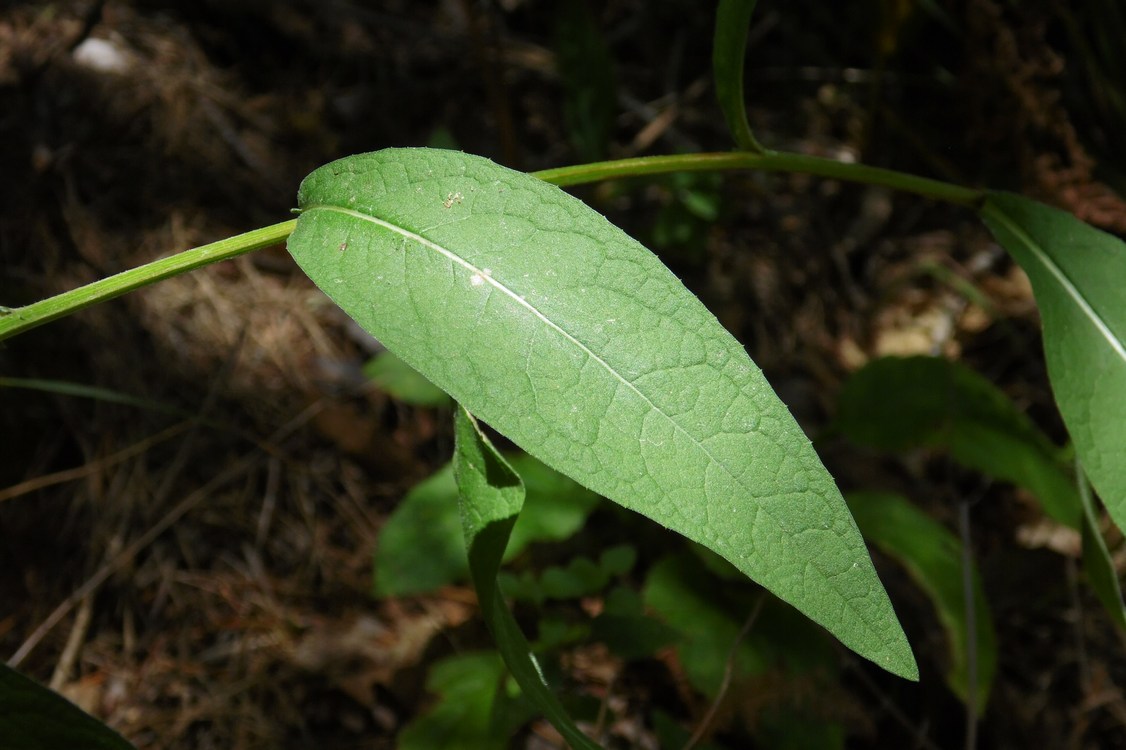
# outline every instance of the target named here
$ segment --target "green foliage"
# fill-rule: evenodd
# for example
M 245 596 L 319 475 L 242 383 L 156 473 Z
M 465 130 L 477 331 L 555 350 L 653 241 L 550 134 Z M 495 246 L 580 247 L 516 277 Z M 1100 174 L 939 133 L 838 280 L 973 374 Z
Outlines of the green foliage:
M 468 571 L 463 533 L 457 507 L 457 488 L 451 465 L 447 465 L 412 489 L 382 527 L 374 558 L 374 590 L 377 596 L 401 596 L 432 591 L 442 586 L 466 579 Z M 512 559 L 533 542 L 564 540 L 577 532 L 599 500 L 596 495 L 524 453 L 506 457 L 523 480 L 527 491 L 526 502 L 512 532 L 504 558 Z
M 996 638 L 985 593 L 976 567 L 970 571 L 974 617 L 971 621 L 964 588 L 963 569 L 963 547 L 958 538 L 902 497 L 891 493 L 859 492 L 847 495 L 848 504 L 865 538 L 902 564 L 931 601 L 946 633 L 951 655 L 946 673 L 947 682 L 953 692 L 965 702 L 973 695 L 979 712 L 985 709 L 996 668 L 997 656 Z M 971 670 L 976 671 L 976 684 L 972 693 L 969 688 Z M 971 664 L 971 630 L 974 644 Z
M 454 456 L 454 471 L 458 486 L 459 502 L 472 580 L 483 616 L 506 664 L 525 695 L 575 749 L 588 750 L 600 747 L 581 732 L 551 691 L 525 637 L 505 603 L 497 582 L 497 575 L 508 539 L 524 501 L 524 486 L 519 477 L 481 431 L 476 421 L 464 408 L 459 408 L 455 420 L 456 445 Z
M 939 358 L 921 356 L 905 358 L 890 357 L 872 361 L 852 376 L 841 391 L 836 425 L 846 437 L 858 444 L 886 450 L 903 450 L 925 446 L 949 451 L 954 458 L 966 466 L 1026 488 L 1039 499 L 1048 515 L 1072 528 L 1080 528 L 1081 508 L 1073 480 L 1060 461 L 1061 453 L 998 388 L 964 365 Z
M 72 748 L 87 750 L 135 750 L 133 746 L 109 728 L 54 692 L 40 685 L 0 662 L 0 745 L 6 750 L 60 750 Z
M 846 645 L 898 675 L 918 677 L 914 659 L 840 493 L 796 423 L 739 344 L 657 258 L 581 202 L 543 182 L 470 155 L 424 149 L 391 149 L 332 162 L 306 177 L 299 193 L 300 217 L 288 247 L 302 269 L 357 322 L 418 371 L 526 451 L 598 493 L 706 545 L 834 633 Z
M 397 747 L 401 750 L 430 750 L 453 747 L 475 750 L 503 750 L 509 746 L 512 732 L 533 715 L 531 705 L 506 691 L 507 672 L 503 661 L 496 652 L 476 652 L 449 657 L 432 665 L 427 678 L 427 689 L 438 696 L 438 701 L 428 710 L 417 717 L 397 735 Z
M 429 407 L 441 407 L 450 405 L 451 401 L 450 397 L 391 352 L 383 351 L 371 358 L 363 367 L 363 373 L 376 387 L 406 404 Z
M 1055 397 L 1084 468 L 1118 526 L 1126 530 L 1126 464 L 1121 447 L 1126 444 L 1126 301 L 1122 286 L 1126 275 L 1126 245 L 1119 239 L 1083 223 L 1070 214 L 1015 195 L 992 192 L 981 209 L 982 218 L 998 240 L 1028 274 L 1043 321 L 1045 355 Z

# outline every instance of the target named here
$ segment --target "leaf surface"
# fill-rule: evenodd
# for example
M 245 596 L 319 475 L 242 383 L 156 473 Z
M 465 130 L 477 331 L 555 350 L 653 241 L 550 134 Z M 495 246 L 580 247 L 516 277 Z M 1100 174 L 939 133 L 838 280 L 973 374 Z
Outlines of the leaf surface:
M 1126 243 L 1079 220 L 1068 213 L 1013 194 L 991 192 L 981 210 L 981 216 L 998 241 L 1028 274 L 1042 318 L 1045 356 L 1056 401 L 1085 470 L 1119 528 L 1126 529 L 1126 290 Z
M 507 666 L 526 696 L 550 721 L 571 746 L 580 750 L 598 750 L 599 746 L 578 728 L 547 685 L 526 638 L 507 607 L 497 582 L 497 576 L 509 537 L 524 502 L 524 486 L 519 477 L 481 431 L 473 417 L 460 407 L 455 415 L 455 440 L 454 471 L 459 491 L 459 504 L 469 561 L 470 573 L 484 619 Z
M 913 656 L 841 495 L 801 430 L 741 346 L 655 256 L 582 203 L 553 186 L 470 155 L 423 149 L 391 149 L 332 162 L 304 180 L 298 198 L 302 213 L 288 246 L 292 255 L 316 284 L 384 345 L 475 414 L 540 460 L 598 493 L 707 546 L 829 630 L 850 648 L 896 674 L 918 678 Z

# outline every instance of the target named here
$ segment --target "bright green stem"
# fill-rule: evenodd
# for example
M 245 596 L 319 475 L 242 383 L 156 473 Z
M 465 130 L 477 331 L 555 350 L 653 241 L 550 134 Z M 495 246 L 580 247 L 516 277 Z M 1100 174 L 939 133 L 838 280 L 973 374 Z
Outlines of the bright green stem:
M 785 152 L 748 153 L 731 152 L 641 157 L 544 170 L 533 174 L 542 180 L 561 186 L 570 186 L 617 178 L 694 171 L 760 170 L 804 173 L 852 182 L 880 185 L 975 209 L 984 196 L 982 191 L 886 169 Z M 12 309 L 0 307 L 0 341 L 85 308 L 170 277 L 284 241 L 294 229 L 297 220 L 290 220 L 179 253 L 26 306 Z
M 282 242 L 291 234 L 296 224 L 296 220 L 290 220 L 195 248 L 140 266 L 24 307 L 0 311 L 0 340 L 10 337 L 88 307 L 162 280 L 220 261 L 227 260 L 249 252 Z
M 886 169 L 792 153 L 768 151 L 762 154 L 734 152 L 641 157 L 551 169 L 534 173 L 537 177 L 560 186 L 568 186 L 615 178 L 689 171 L 758 170 L 804 173 L 852 182 L 879 185 L 975 209 L 984 198 L 984 191 Z

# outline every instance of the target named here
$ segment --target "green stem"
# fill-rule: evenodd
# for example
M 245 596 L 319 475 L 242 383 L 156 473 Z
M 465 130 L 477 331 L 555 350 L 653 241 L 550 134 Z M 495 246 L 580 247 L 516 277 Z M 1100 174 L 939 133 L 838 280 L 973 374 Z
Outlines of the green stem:
M 769 151 L 761 154 L 740 152 L 641 157 L 544 170 L 532 174 L 542 180 L 561 186 L 570 186 L 617 178 L 694 171 L 754 170 L 796 172 L 860 183 L 879 185 L 975 209 L 983 199 L 982 191 L 891 170 L 790 153 Z M 179 253 L 24 307 L 11 309 L 0 307 L 0 341 L 95 304 L 173 276 L 284 241 L 294 229 L 297 220 L 290 220 Z
M 769 151 L 763 154 L 733 152 L 641 157 L 551 169 L 533 173 L 539 178 L 560 186 L 575 185 L 615 178 L 692 171 L 758 170 L 804 173 L 852 182 L 879 185 L 975 209 L 984 198 L 983 191 L 882 168 L 792 153 Z
M 185 251 L 117 274 L 24 307 L 0 311 L 0 340 L 10 337 L 96 304 L 159 281 L 220 261 L 225 260 L 284 241 L 294 229 L 297 220 L 289 220 Z

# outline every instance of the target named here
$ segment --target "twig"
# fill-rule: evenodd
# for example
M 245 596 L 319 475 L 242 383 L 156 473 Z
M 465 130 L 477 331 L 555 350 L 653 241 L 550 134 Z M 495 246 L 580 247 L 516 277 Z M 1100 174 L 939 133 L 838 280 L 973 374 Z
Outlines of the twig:
M 52 690 L 59 691 L 65 684 L 84 642 L 92 615 L 94 596 L 91 594 L 83 598 L 76 614 L 75 620 L 65 646 L 49 682 L 49 686 Z

